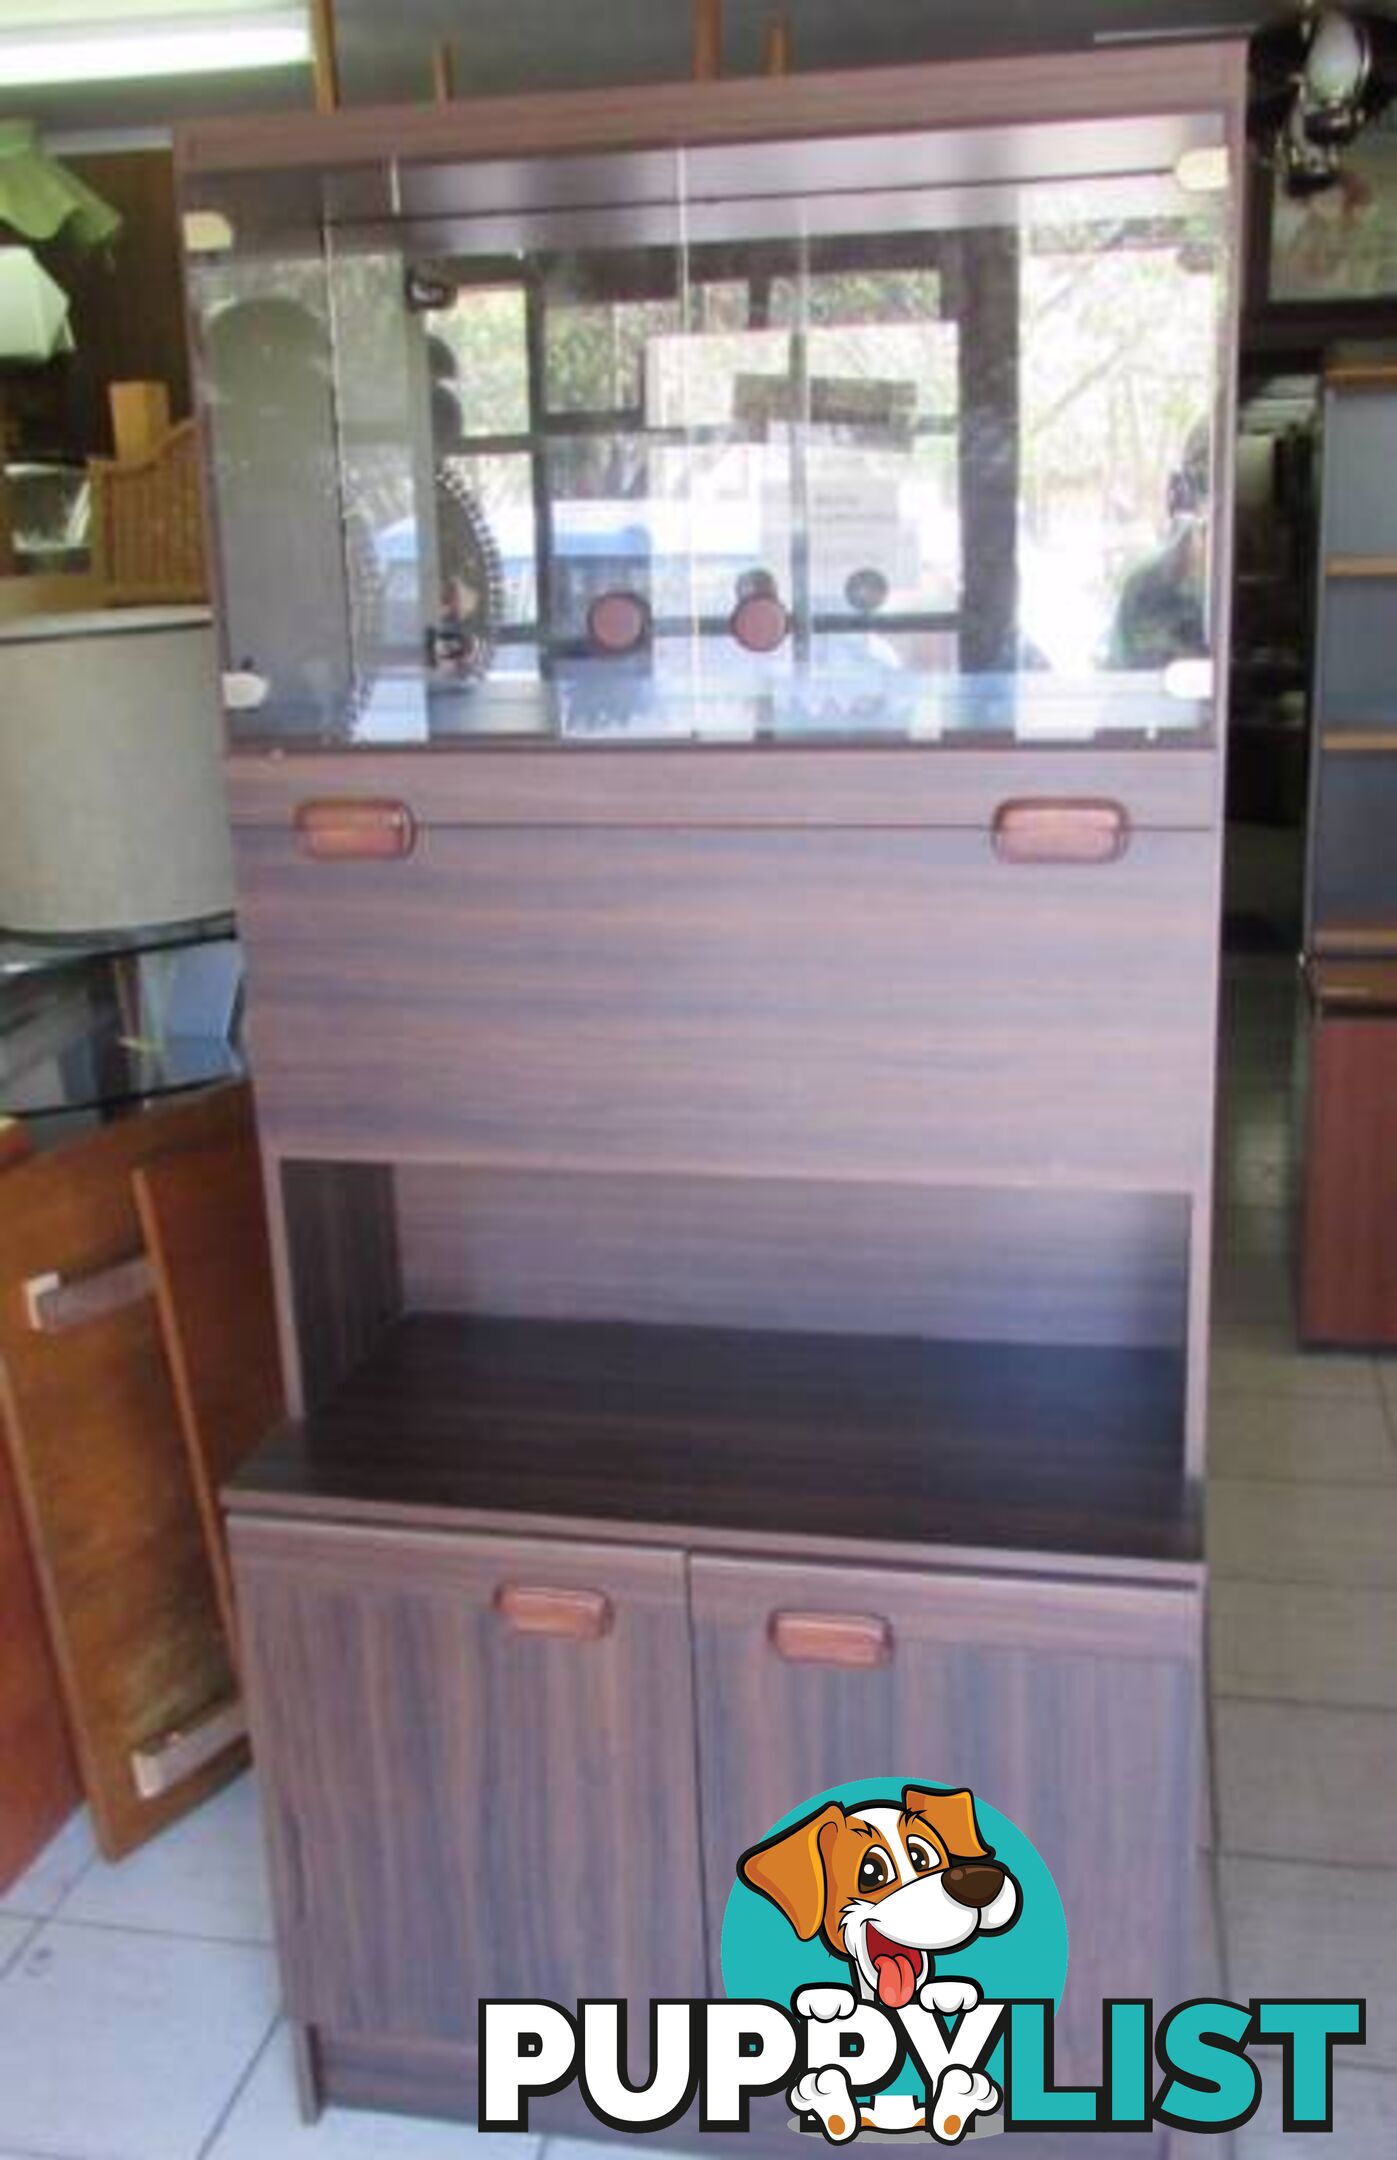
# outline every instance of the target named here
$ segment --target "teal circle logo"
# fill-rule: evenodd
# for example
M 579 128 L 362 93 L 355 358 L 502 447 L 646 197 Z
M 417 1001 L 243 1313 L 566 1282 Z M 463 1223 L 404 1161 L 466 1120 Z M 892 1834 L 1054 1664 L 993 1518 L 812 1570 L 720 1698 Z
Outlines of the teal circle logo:
M 933 1976 L 971 1979 L 987 2001 L 1046 1999 L 1059 2006 L 1068 1970 L 1068 1933 L 1063 1906 L 1051 1873 L 1026 1835 L 984 1797 L 920 1777 L 889 1774 L 846 1782 L 816 1794 L 779 1819 L 745 1856 L 734 1855 L 734 1880 L 724 1915 L 720 1949 L 723 1985 L 729 1997 L 789 2003 L 798 1990 L 812 1986 L 843 1986 L 872 1997 L 871 1964 L 878 1966 L 878 1997 L 888 2004 Z M 1009 1924 L 976 1930 L 977 1916 L 993 1923 L 1004 1913 L 1004 1898 L 964 1922 L 970 1939 L 927 1953 L 919 1971 L 898 1958 L 865 1958 L 862 1984 L 854 1963 L 830 1945 L 824 1929 L 807 1936 L 817 1905 L 799 1906 L 800 1896 L 817 1902 L 822 1917 L 862 1894 L 876 1920 L 878 1872 L 887 1859 L 871 1864 L 862 1882 L 852 1869 L 870 1847 L 892 1845 L 892 1864 L 905 1876 L 908 1851 L 935 1868 L 963 1857 L 947 1847 L 967 1845 L 973 1857 L 975 1835 L 994 1857 L 977 1898 L 993 1887 L 994 1872 L 1006 1871 L 1020 1893 Z M 889 1838 L 867 1837 L 861 1826 L 842 1839 L 834 1815 L 823 1840 L 782 1838 L 833 1808 L 844 1812 L 851 1827 L 868 1824 L 868 1810 L 892 1810 L 903 1822 Z M 737 1872 L 739 1867 L 770 1880 L 760 1857 L 773 1847 L 793 1864 L 773 1890 L 755 1888 Z M 905 1799 L 919 1793 L 930 1802 L 925 1823 L 903 1813 Z M 907 2090 L 916 2084 L 916 2071 L 909 2063 L 890 2090 Z M 806 1892 L 804 1849 L 812 1851 L 816 1879 Z M 821 1865 L 851 1877 L 819 1882 Z M 988 2065 L 991 2076 L 1000 2075 L 1002 2046 Z M 936 1844 L 915 1834 L 941 1825 Z

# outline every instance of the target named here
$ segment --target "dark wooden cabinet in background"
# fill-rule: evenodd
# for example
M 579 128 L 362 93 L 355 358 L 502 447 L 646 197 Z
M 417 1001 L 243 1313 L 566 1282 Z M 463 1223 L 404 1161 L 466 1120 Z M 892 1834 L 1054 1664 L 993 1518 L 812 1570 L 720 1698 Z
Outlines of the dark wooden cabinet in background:
M 256 680 L 233 719 L 229 777 L 259 1112 L 292 1415 L 229 1490 L 231 1538 L 287 1988 L 310 2098 L 470 2113 L 478 1998 L 718 1992 L 717 1934 L 740 1850 L 830 1781 L 899 1772 L 974 1788 L 1033 1837 L 1063 1892 L 1074 1951 L 1058 2068 L 1093 2075 L 1103 1994 L 1187 1992 L 1200 1780 L 1201 1549 L 1221 783 L 1216 683 L 1226 679 L 1226 456 L 1187 550 L 1163 509 L 1190 435 L 1227 442 L 1244 56 L 1217 44 L 1190 50 L 658 91 L 198 127 L 179 146 L 230 661 Z M 1089 261 L 1114 330 L 1109 352 L 1069 304 Z

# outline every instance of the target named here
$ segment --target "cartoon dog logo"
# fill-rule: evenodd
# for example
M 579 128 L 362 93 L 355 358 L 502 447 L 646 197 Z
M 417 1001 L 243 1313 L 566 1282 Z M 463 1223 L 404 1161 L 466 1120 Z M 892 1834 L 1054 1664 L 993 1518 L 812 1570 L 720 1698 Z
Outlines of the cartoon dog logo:
M 797 2014 L 822 2020 L 849 2017 L 860 1999 L 896 2013 L 914 2003 L 945 2018 L 958 2016 L 981 2001 L 974 1981 L 939 1976 L 936 1962 L 980 1936 L 1011 1928 L 1023 1905 L 1019 1885 L 981 1838 L 970 1791 L 935 1791 L 907 1785 L 898 1802 L 877 1798 L 847 1808 L 834 1802 L 741 1855 L 738 1878 L 775 1904 L 802 1941 L 820 1940 L 850 1964 L 852 1987 L 811 1987 L 797 1997 Z M 861 2128 L 912 2130 L 927 2128 L 927 2111 L 894 2094 L 882 2097 L 871 2109 L 856 2106 L 847 2072 L 837 2065 L 806 2073 L 790 2091 L 790 2104 L 798 2113 L 818 2116 L 827 2139 L 843 2143 Z M 951 2064 L 928 2099 L 934 2135 L 946 2142 L 958 2141 L 976 2116 L 998 2108 L 999 2091 L 983 2073 Z

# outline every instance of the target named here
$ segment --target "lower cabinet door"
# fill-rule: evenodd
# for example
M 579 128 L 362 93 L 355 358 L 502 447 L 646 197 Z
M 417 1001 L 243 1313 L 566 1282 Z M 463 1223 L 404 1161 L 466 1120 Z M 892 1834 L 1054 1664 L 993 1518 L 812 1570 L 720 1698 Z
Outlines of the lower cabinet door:
M 693 1717 L 683 1558 L 669 1551 L 233 1519 L 232 1532 L 246 1684 L 268 1829 L 289 2015 L 324 2032 L 393 2041 L 474 2045 L 481 1996 L 552 1999 L 701 1995 L 705 1978 L 693 1761 Z
M 1199 1799 L 1200 1588 L 927 1574 L 697 1558 L 691 1563 L 705 1876 L 714 1956 L 738 1857 L 785 1814 L 827 1787 L 857 1779 L 870 1799 L 901 1779 L 970 1789 L 1021 1827 L 1051 1870 L 1066 1909 L 1070 1978 L 1056 2030 L 1058 2081 L 1099 2081 L 1102 2000 L 1112 1995 L 1152 1997 L 1164 2008 L 1196 1989 L 1189 1954 Z

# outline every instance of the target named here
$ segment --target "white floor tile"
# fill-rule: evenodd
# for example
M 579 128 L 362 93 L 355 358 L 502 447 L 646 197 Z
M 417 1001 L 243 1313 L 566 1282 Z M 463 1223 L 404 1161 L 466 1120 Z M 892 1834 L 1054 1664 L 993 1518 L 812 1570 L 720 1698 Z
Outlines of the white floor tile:
M 1397 1710 L 1397 1591 L 1284 1582 L 1239 1581 L 1214 1573 L 1210 1590 L 1210 1683 L 1215 1694 L 1263 1697 L 1330 1706 Z
M 589 2139 L 549 2137 L 544 2160 L 636 2160 L 637 2153 L 645 2149 L 644 2145 L 635 2139 L 624 2142 L 593 2142 Z M 656 2146 L 655 2151 L 664 2151 L 665 2160 L 702 2160 L 701 2148 L 695 2147 L 693 2156 Z M 870 2150 L 891 2147 L 895 2140 L 871 2135 L 868 2140 Z M 795 2147 L 797 2154 L 803 2148 Z
M 1214 1854 L 1201 1850 L 1197 1853 L 1193 1908 L 1194 1919 L 1190 1932 L 1181 1992 L 1190 1997 L 1225 1996 L 1227 1992 L 1225 1938 L 1221 1925 L 1220 1895 Z
M 236 1941 L 271 1942 L 273 1931 L 255 1779 L 247 1774 L 119 1864 L 98 1861 L 82 1878 L 61 1906 L 62 1919 Z
M 1223 1699 L 1215 1702 L 1213 1719 L 1219 1811 L 1218 1836 L 1222 1851 L 1299 1861 L 1316 1861 L 1384 1868 L 1393 1864 L 1392 1794 L 1397 1788 L 1397 1715 Z
M 277 1987 L 273 1959 L 265 1949 L 122 1933 L 50 1921 L 0 1983 L 0 2147 L 105 2160 L 195 2160 L 263 2041 L 277 2012 Z
M 1288 1259 L 1252 1255 L 1242 1262 L 1219 1261 L 1214 1268 L 1211 1310 L 1214 1335 L 1225 1343 L 1249 1332 L 1283 1333 L 1287 1342 L 1293 1340 L 1295 1325 L 1295 1300 L 1293 1273 Z
M 404 2117 L 342 2109 L 328 2109 L 312 2129 L 303 2125 L 297 2107 L 290 2044 L 283 2027 L 279 2029 L 239 2096 L 209 2152 L 208 2160 L 534 2160 L 543 2140 L 532 2136 L 484 2135 L 464 2124 L 420 2121 Z M 598 2148 L 588 2148 L 593 2160 Z
M 1251 1394 L 1321 1399 L 1340 1397 L 1375 1402 L 1379 1400 L 1376 1367 L 1371 1357 L 1346 1353 L 1299 1351 L 1293 1337 L 1276 1332 L 1228 1328 L 1226 1324 L 1214 1329 L 1211 1359 L 1212 1384 L 1215 1394 Z
M 1242 1272 L 1253 1260 L 1291 1267 L 1296 1246 L 1296 1222 L 1290 1211 L 1276 1207 L 1230 1208 L 1221 1205 L 1214 1214 L 1214 1263 L 1225 1271 Z
M 1239 2001 L 1255 1995 L 1365 1997 L 1368 2003 L 1367 2040 L 1361 2057 L 1368 2067 L 1397 2067 L 1397 1872 L 1324 1867 L 1223 1856 L 1218 1865 L 1231 1979 Z
M 1381 1392 L 1387 1408 L 1394 1438 L 1397 1438 L 1397 1354 L 1388 1354 L 1379 1357 L 1376 1362 Z
M 1266 2066 L 1267 2083 L 1260 2112 L 1235 2140 L 1235 2160 L 1389 2160 L 1397 2146 L 1397 2077 L 1348 2065 L 1344 2060 L 1336 2068 L 1334 2134 L 1285 2135 L 1281 2122 L 1281 2090 L 1278 2066 Z M 1206 2140 L 1197 2140 L 1199 2147 L 1206 2151 Z
M 1213 1405 L 1209 1427 L 1209 1470 L 1217 1476 L 1312 1480 L 1327 1483 L 1397 1483 L 1397 1451 L 1383 1408 L 1377 1400 L 1337 1399 L 1321 1402 L 1294 1394 L 1273 1396 L 1223 1395 Z
M 1215 1575 L 1397 1589 L 1397 1488 L 1386 1486 L 1329 1485 L 1253 1478 L 1216 1477 L 1209 1481 L 1206 1499 L 1207 1554 Z
M 28 1918 L 0 1916 L 0 1976 L 9 1967 L 34 1929 L 36 1923 Z
M 96 1856 L 96 1848 L 86 1808 L 79 1809 L 0 1901 L 0 1913 L 42 1918 L 52 1914 Z

